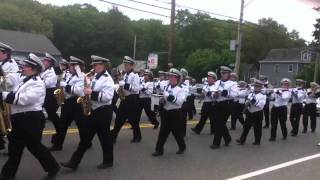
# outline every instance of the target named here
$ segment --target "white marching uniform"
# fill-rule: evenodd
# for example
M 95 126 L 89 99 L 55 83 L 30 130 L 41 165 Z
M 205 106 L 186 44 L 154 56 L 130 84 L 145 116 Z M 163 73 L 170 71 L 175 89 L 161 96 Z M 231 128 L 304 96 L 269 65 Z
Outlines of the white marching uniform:
M 1 63 L 1 67 L 5 74 L 6 82 L 6 87 L 8 91 L 13 91 L 16 85 L 21 83 L 22 79 L 20 75 L 22 74 L 18 73 L 19 69 L 19 68 L 15 60 L 13 59 L 7 59 L 9 60 L 5 60 Z
M 246 109 L 251 113 L 257 112 L 263 110 L 264 106 L 266 102 L 266 95 L 265 95 L 261 93 L 256 94 L 254 93 L 250 93 L 247 98 L 248 101 L 252 101 L 250 100 L 255 99 L 255 103 L 254 104 L 250 103 L 250 106 Z
M 92 93 L 91 97 L 93 101 L 92 102 L 92 109 L 94 110 L 102 106 L 107 105 L 111 105 L 114 93 L 114 82 L 112 78 L 107 71 L 102 74 L 98 75 L 96 74 L 91 82 L 91 88 L 93 92 Z
M 67 73 L 66 78 L 61 81 L 60 84 L 61 87 L 64 87 L 65 98 L 68 99 L 74 97 L 80 96 L 84 96 L 83 90 L 84 88 L 84 78 L 85 74 L 83 73 L 80 75 Z
M 42 74 L 41 72 L 40 76 L 43 80 L 45 84 L 46 88 L 55 88 L 57 84 L 57 76 L 53 68 L 52 67 L 48 69 L 46 69 Z
M 153 82 L 152 82 L 148 81 L 150 82 L 144 82 L 140 85 L 140 89 L 139 98 L 150 98 L 152 93 L 153 93 Z M 142 91 L 143 90 L 145 91 Z
M 238 95 L 237 90 L 237 83 L 229 80 L 227 81 L 223 81 L 219 80 L 215 82 L 214 88 L 215 92 L 221 92 L 225 90 L 227 93 L 227 95 L 226 96 L 222 96 L 221 94 L 218 96 L 217 101 L 220 102 L 228 100 L 231 100 Z
M 140 86 L 140 79 L 138 75 L 139 74 L 137 74 L 133 72 L 128 73 L 130 74 L 126 73 L 125 72 L 124 78 L 123 76 L 124 80 L 122 83 L 122 84 L 124 83 L 125 84 L 129 84 L 129 90 L 124 89 L 125 96 L 128 96 L 132 94 L 139 94 Z

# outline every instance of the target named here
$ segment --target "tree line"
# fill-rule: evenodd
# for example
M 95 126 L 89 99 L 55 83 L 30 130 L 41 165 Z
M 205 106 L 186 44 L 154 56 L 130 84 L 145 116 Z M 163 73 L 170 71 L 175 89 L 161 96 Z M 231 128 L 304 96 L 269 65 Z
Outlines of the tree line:
M 0 18 L 0 28 L 11 30 L 15 30 L 43 34 L 47 36 L 62 53 L 65 58 L 72 55 L 85 59 L 89 59 L 90 55 L 94 54 L 109 58 L 115 66 L 121 63 L 121 58 L 125 55 L 133 56 L 133 46 L 134 36 L 137 36 L 137 44 L 136 59 L 142 60 L 146 60 L 149 53 L 154 52 L 164 52 L 168 51 L 169 26 L 160 20 L 148 19 L 132 20 L 122 12 L 115 7 L 112 8 L 106 12 L 101 12 L 95 7 L 89 4 L 78 4 L 60 7 L 49 5 L 44 5 L 36 1 L 30 0 L 0 0 L 1 5 Z M 227 65 L 233 63 L 235 58 L 235 52 L 230 51 L 229 47 L 230 40 L 236 39 L 236 34 L 237 22 L 230 20 L 222 20 L 210 17 L 210 15 L 200 12 L 193 14 L 187 10 L 178 10 L 176 17 L 176 49 L 173 58 L 174 67 L 186 67 L 195 78 L 199 79 L 205 75 L 208 70 L 215 70 L 221 65 Z M 270 18 L 262 18 L 257 24 L 245 22 L 243 26 L 243 42 L 241 58 L 242 63 L 258 65 L 258 61 L 264 58 L 271 48 L 280 48 L 305 47 L 305 41 L 300 37 L 298 32 L 294 30 L 289 32 L 287 28 L 283 25 Z M 165 67 L 167 57 L 166 52 L 159 55 L 159 69 Z

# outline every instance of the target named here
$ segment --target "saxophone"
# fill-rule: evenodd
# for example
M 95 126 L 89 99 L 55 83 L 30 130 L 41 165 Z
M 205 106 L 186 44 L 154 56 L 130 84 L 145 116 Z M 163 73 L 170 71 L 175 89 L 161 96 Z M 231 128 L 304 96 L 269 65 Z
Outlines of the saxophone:
M 11 106 L 3 101 L 0 104 L 0 133 L 5 135 L 9 134 L 12 128 L 11 120 L 10 118 Z M 5 91 L 7 91 L 7 88 L 5 76 L 6 75 L 3 70 L 1 66 L 0 69 L 0 79 L 2 83 L 2 89 Z
M 81 104 L 83 112 L 84 115 L 86 116 L 90 116 L 91 114 L 92 108 L 92 104 L 90 95 L 84 95 L 86 96 L 81 96 L 77 98 L 77 103 Z M 84 87 L 88 88 L 90 85 L 90 83 L 88 83 L 87 78 L 88 78 L 94 75 L 94 70 L 90 70 L 89 72 L 85 74 L 84 79 Z
M 58 76 L 57 87 L 56 85 L 57 89 L 54 92 L 55 98 L 56 96 L 57 104 L 60 106 L 64 104 L 65 95 L 64 92 L 63 88 L 60 85 L 60 83 L 63 78 L 64 74 L 65 76 L 65 71 L 64 73 L 62 73 Z
M 124 101 L 126 97 L 125 96 L 124 87 L 119 85 L 119 88 L 117 89 L 117 93 L 120 99 L 120 101 Z M 123 80 L 123 76 L 121 72 L 118 72 L 118 73 L 120 77 L 118 78 L 118 82 L 119 84 L 120 80 Z

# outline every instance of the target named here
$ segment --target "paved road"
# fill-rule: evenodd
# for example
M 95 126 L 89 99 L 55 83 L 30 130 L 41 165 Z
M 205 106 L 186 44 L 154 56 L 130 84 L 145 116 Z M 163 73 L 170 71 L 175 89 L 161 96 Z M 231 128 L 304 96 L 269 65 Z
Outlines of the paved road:
M 151 154 L 154 150 L 155 144 L 158 134 L 158 130 L 154 130 L 148 125 L 143 125 L 142 133 L 143 139 L 140 144 L 129 144 L 133 132 L 129 129 L 123 129 L 120 134 L 114 150 L 115 154 L 115 158 L 114 167 L 106 170 L 97 170 L 95 166 L 101 162 L 101 153 L 99 143 L 95 137 L 93 147 L 88 151 L 76 172 L 63 169 L 58 178 L 62 180 L 73 179 L 85 180 L 90 179 L 100 180 L 104 179 L 113 180 L 161 180 L 165 179 L 170 180 L 216 180 L 232 178 L 241 175 L 303 157 L 319 153 L 320 148 L 314 146 L 320 139 L 320 129 L 318 126 L 318 132 L 314 133 L 300 134 L 294 138 L 290 136 L 285 142 L 280 138 L 275 142 L 269 142 L 268 140 L 270 133 L 269 129 L 263 131 L 262 145 L 258 147 L 251 145 L 253 141 L 253 131 L 250 132 L 246 145 L 242 146 L 236 145 L 235 140 L 239 137 L 241 132 L 240 127 L 235 131 L 231 131 L 231 135 L 233 139 L 230 148 L 223 147 L 217 150 L 212 150 L 209 148 L 213 138 L 209 133 L 208 124 L 201 135 L 196 135 L 189 131 L 195 122 L 191 121 L 188 127 L 188 134 L 186 139 L 187 147 L 187 152 L 183 155 L 176 155 L 177 146 L 172 136 L 170 136 L 165 147 L 165 154 L 161 157 L 152 157 Z M 292 180 L 294 179 L 319 180 L 320 174 L 318 167 L 320 167 L 320 158 L 316 158 L 311 160 L 253 177 L 249 179 L 266 180 Z M 39 164 L 30 154 L 26 149 L 17 176 L 17 180 L 36 180 L 41 179 L 44 173 Z M 79 140 L 78 134 L 73 131 L 67 136 L 63 152 L 55 152 L 54 155 L 59 162 L 68 160 L 75 149 Z M 49 145 L 50 134 L 44 136 L 43 140 L 44 144 Z M 2 166 L 7 157 L 0 157 L 0 166 Z M 48 123 L 47 130 L 50 130 L 52 126 Z M 48 134 L 52 131 L 47 131 Z

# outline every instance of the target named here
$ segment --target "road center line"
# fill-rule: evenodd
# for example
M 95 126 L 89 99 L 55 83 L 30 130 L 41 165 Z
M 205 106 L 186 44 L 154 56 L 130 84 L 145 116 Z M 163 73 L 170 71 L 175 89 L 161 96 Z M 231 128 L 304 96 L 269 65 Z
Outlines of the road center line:
M 316 154 L 313 155 L 309 156 L 308 156 L 294 160 L 283 163 L 273 166 L 263 169 L 252 172 L 242 175 L 228 179 L 226 180 L 242 180 L 257 176 L 263 174 L 273 171 L 290 166 L 303 162 L 317 158 L 319 158 L 320 157 L 320 153 Z

